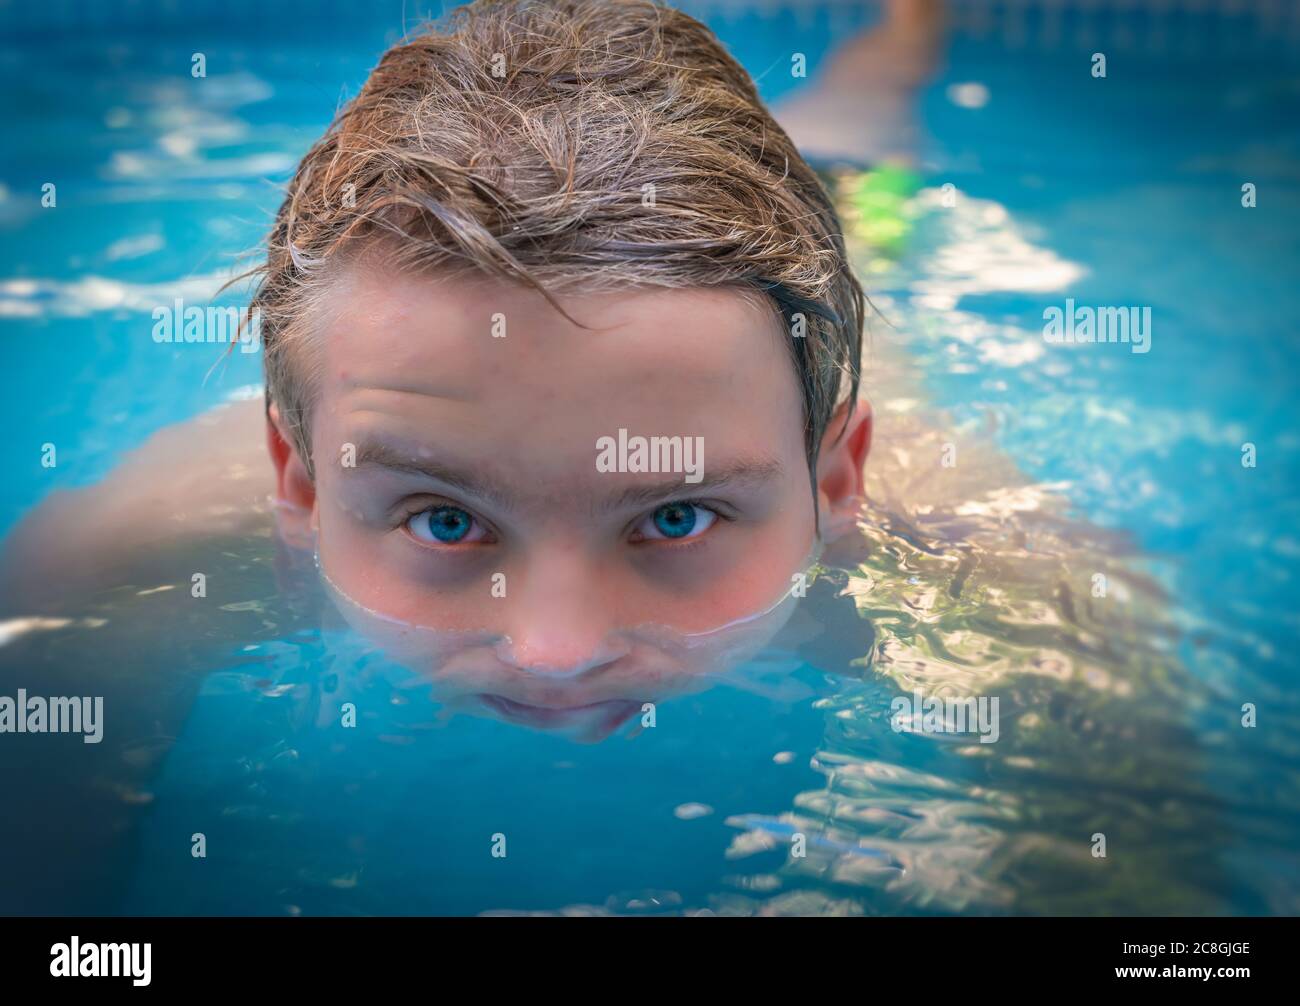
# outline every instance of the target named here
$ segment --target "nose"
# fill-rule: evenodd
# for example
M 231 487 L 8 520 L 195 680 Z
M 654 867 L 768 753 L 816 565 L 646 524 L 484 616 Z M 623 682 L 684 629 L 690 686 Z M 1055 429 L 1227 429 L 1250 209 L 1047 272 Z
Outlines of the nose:
M 516 596 L 507 636 L 497 648 L 497 657 L 508 665 L 530 674 L 557 679 L 578 677 L 614 663 L 629 652 L 630 644 L 619 637 L 614 625 L 613 613 L 603 599 L 609 596 L 592 578 L 583 578 L 565 562 L 567 575 L 553 568 L 549 574 L 533 577 L 529 588 Z
M 521 639 L 509 638 L 498 647 L 498 656 L 504 663 L 534 676 L 556 679 L 576 678 L 614 663 L 627 653 L 627 648 L 608 645 L 605 640 L 587 642 L 547 631 L 543 633 L 531 632 Z

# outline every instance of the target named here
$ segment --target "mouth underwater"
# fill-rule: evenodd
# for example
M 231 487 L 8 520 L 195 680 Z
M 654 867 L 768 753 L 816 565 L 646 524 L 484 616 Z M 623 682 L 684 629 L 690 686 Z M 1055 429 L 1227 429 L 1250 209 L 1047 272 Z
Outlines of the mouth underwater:
M 566 728 L 584 726 L 613 729 L 637 713 L 642 707 L 641 703 L 630 700 L 610 700 L 571 706 L 540 706 L 519 702 L 500 695 L 480 693 L 476 696 L 483 705 L 509 722 L 539 728 Z

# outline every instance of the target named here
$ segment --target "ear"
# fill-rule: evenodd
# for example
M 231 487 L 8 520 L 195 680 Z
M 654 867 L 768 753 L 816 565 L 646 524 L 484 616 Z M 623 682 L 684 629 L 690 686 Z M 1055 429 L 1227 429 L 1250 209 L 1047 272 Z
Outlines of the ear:
M 315 487 L 292 439 L 285 434 L 278 407 L 273 403 L 268 407 L 266 432 L 268 449 L 276 474 L 276 500 L 306 512 L 314 511 L 316 500 Z
M 872 439 L 872 411 L 868 402 L 864 399 L 858 401 L 845 429 L 845 421 L 851 403 L 846 402 L 837 408 L 823 437 L 817 471 L 818 501 L 820 510 L 823 537 L 829 540 L 851 527 L 865 498 L 864 470 Z

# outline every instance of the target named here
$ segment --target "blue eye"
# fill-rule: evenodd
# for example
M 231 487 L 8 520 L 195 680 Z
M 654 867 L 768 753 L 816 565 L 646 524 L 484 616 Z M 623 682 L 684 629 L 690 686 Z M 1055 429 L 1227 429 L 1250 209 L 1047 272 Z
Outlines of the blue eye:
M 418 540 L 446 544 L 455 544 L 465 541 L 475 526 L 475 519 L 470 513 L 458 507 L 450 506 L 439 506 L 421 512 L 408 519 L 407 525 L 411 532 Z
M 717 518 L 717 514 L 708 508 L 688 502 L 676 502 L 660 506 L 637 527 L 638 532 L 647 539 L 680 539 L 699 536 L 711 527 Z

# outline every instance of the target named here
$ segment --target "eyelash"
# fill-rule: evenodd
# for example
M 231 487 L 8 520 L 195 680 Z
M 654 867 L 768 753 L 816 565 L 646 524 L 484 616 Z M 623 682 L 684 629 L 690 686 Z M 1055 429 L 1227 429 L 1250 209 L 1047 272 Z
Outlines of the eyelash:
M 395 529 L 405 529 L 412 519 L 423 514 L 445 507 L 464 511 L 475 521 L 480 523 L 488 535 L 488 540 L 468 543 L 445 543 L 437 545 L 422 541 L 416 542 L 424 548 L 457 548 L 495 544 L 497 539 L 494 531 L 469 509 L 449 500 L 439 498 L 408 504 L 399 510 Z M 633 521 L 632 526 L 637 526 L 664 506 L 679 505 L 688 505 L 707 511 L 719 520 L 730 523 L 735 521 L 736 517 L 725 512 L 718 503 L 695 499 L 668 500 L 648 512 L 640 515 Z M 655 544 L 679 550 L 691 549 L 701 544 L 708 535 L 707 530 L 699 535 L 677 541 L 667 538 L 652 539 L 646 538 L 630 544 L 638 545 Z

